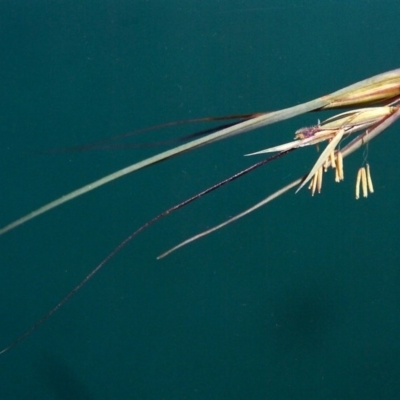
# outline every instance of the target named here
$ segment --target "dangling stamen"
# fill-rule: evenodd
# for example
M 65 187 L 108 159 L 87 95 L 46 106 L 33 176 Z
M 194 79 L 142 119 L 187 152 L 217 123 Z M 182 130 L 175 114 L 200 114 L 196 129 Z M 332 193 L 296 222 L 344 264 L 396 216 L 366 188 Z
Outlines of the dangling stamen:
M 338 168 L 335 168 L 335 182 L 340 182 L 340 178 Z
M 367 178 L 365 166 L 360 169 L 361 173 L 361 181 L 362 187 L 363 197 L 368 197 L 368 189 Z
M 361 169 L 359 169 L 357 174 L 355 190 L 355 198 L 358 199 L 359 199 L 360 195 L 360 190 L 361 174 Z
M 368 189 L 370 193 L 374 193 L 374 190 L 371 176 L 370 172 L 370 168 L 369 164 L 366 164 L 366 171 L 367 177 Z
M 330 160 L 332 168 L 336 169 L 336 164 L 335 155 L 333 151 L 330 155 Z
M 340 181 L 344 180 L 344 176 L 343 161 L 343 157 L 341 151 L 337 151 L 337 167 L 339 179 Z

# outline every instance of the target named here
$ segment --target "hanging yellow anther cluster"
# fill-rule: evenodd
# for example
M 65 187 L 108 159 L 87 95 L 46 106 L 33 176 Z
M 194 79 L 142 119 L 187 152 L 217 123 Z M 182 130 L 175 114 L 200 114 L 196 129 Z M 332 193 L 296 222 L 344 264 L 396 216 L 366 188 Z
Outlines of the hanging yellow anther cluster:
M 312 197 L 316 192 L 320 193 L 322 187 L 323 173 L 327 171 L 330 165 L 335 171 L 335 182 L 339 182 L 344 180 L 343 157 L 341 151 L 333 151 L 326 160 L 323 166 L 319 168 L 311 180 L 310 184 L 308 187 L 311 191 Z
M 247 155 L 254 155 L 272 152 L 284 152 L 302 147 L 315 145 L 328 140 L 328 144 L 322 152 L 309 172 L 301 181 L 296 193 L 303 187 L 308 184 L 313 196 L 316 192 L 321 193 L 323 174 L 331 166 L 335 171 L 335 181 L 338 182 L 344 180 L 343 162 L 343 155 L 340 150 L 336 150 L 340 145 L 341 141 L 346 139 L 352 134 L 361 131 L 365 132 L 360 134 L 345 147 L 346 154 L 349 154 L 349 149 L 357 144 L 363 144 L 366 137 L 372 132 L 382 123 L 392 116 L 395 112 L 400 114 L 400 104 L 395 106 L 391 105 L 386 106 L 365 108 L 348 111 L 329 118 L 321 123 L 319 120 L 317 125 L 301 128 L 295 132 L 295 140 Z M 356 186 L 356 197 L 359 198 L 360 188 L 362 188 L 364 198 L 374 191 L 368 165 L 365 167 L 361 168 L 358 174 Z
M 355 195 L 356 199 L 359 199 L 360 195 L 360 188 L 361 186 L 362 190 L 363 197 L 368 197 L 368 193 L 373 193 L 374 191 L 372 180 L 370 173 L 370 169 L 369 164 L 366 164 L 366 167 L 364 167 L 360 168 L 357 174 L 356 184 L 355 189 Z

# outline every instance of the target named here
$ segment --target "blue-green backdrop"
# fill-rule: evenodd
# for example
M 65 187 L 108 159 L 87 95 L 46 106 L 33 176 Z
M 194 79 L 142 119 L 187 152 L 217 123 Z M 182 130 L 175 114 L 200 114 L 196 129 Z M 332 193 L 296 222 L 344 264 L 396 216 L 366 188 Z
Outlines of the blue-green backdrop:
M 155 258 L 159 253 L 191 235 L 237 213 L 308 170 L 318 155 L 314 149 L 305 149 L 269 165 L 164 219 L 136 238 L 106 268 L 49 321 L 10 352 L 0 356 L 1 399 L 396 399 L 400 390 L 400 299 L 398 154 L 400 125 L 396 124 L 369 146 L 345 161 L 345 181 L 339 185 L 326 178 L 322 194 L 312 198 L 306 190 L 287 195 L 251 215 L 159 262 Z M 164 149 L 160 147 L 72 151 L 48 151 L 92 142 L 159 123 L 203 116 L 265 111 L 297 104 L 376 74 L 399 67 L 399 2 L 392 0 L 296 0 L 187 0 L 11 1 L 0 1 L 0 163 L 0 214 L 1 226 L 53 199 L 113 171 Z M 157 213 L 256 161 L 242 155 L 292 139 L 295 129 L 316 123 L 318 116 L 311 114 L 209 146 L 154 166 L 99 189 L 30 222 L 0 238 L 0 339 L 3 346 L 29 327 L 99 263 L 126 236 Z M 371 166 L 376 193 L 365 200 L 354 201 L 354 175 L 366 156 Z M 122 143 L 168 140 L 196 130 L 192 125 L 139 136 Z

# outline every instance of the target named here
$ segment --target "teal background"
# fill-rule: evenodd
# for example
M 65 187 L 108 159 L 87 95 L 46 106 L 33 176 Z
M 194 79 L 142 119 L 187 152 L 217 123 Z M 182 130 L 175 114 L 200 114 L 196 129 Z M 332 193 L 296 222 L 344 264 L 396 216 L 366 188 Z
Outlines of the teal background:
M 353 200 L 355 175 L 365 156 L 362 150 L 345 160 L 345 181 L 339 185 L 326 177 L 322 194 L 312 198 L 307 191 L 292 192 L 247 217 L 159 261 L 155 256 L 178 242 L 241 211 L 308 170 L 318 156 L 314 148 L 301 150 L 254 172 L 159 222 L 134 240 L 76 296 L 34 334 L 0 358 L 0 399 L 397 399 L 400 388 L 400 303 L 398 151 L 400 146 L 398 123 L 369 145 L 368 152 L 376 193 L 366 200 Z M 399 67 L 399 3 L 395 1 L 238 0 L 62 1 L 0 1 L 0 132 L 0 217 L 2 225 L 76 188 L 165 148 L 53 152 L 46 150 L 88 143 L 162 122 L 205 116 L 272 110 L 309 100 L 370 76 Z M 311 114 L 205 147 L 111 183 L 30 222 L 0 238 L 0 338 L 2 347 L 27 329 L 97 265 L 127 235 L 159 212 L 257 161 L 242 155 L 292 139 L 294 130 L 332 114 Z M 201 125 L 156 132 L 133 139 L 142 142 L 170 139 L 205 127 Z

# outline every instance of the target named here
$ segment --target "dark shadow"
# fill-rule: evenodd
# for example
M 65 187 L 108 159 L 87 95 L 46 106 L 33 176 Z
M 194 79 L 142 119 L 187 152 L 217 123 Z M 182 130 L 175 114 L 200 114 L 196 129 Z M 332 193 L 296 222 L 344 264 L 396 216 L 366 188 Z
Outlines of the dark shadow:
M 62 360 L 57 358 L 53 355 L 46 355 L 41 366 L 40 366 L 38 371 L 40 378 L 45 386 L 48 388 L 52 398 L 63 400 L 86 400 L 94 398 L 90 394 L 88 388 L 78 375 L 68 366 Z

